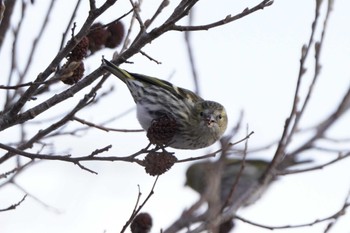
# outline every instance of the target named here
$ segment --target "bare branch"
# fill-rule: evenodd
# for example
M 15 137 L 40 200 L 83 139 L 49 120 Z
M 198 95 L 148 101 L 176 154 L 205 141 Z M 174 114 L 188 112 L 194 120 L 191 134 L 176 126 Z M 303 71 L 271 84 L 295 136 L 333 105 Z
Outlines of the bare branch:
M 51 0 L 51 2 L 48 8 L 45 18 L 38 34 L 34 40 L 30 51 L 29 56 L 24 69 L 21 73 L 19 77 L 19 81 L 20 83 L 23 82 L 24 79 L 27 74 L 29 68 L 33 59 L 33 57 L 37 48 L 38 44 L 38 43 L 42 37 L 45 30 L 48 25 L 49 19 L 50 16 L 52 11 L 54 8 L 54 3 L 56 2 L 55 0 Z
M 299 147 L 290 153 L 294 155 L 298 154 L 302 151 L 312 148 L 313 145 L 316 140 L 321 139 L 325 136 L 326 131 L 332 126 L 333 126 L 336 121 L 350 109 L 350 86 L 335 111 L 331 113 L 328 117 L 319 123 L 317 127 L 316 128 L 316 133 L 308 140 Z
M 146 20 L 144 24 L 147 29 L 161 13 L 165 7 L 166 8 L 169 4 L 169 0 L 163 0 L 159 6 L 156 11 L 153 15 L 151 19 L 147 20 Z
M 330 165 L 338 162 L 349 157 L 350 157 L 350 152 L 343 155 L 341 154 L 336 158 L 326 163 L 316 166 L 304 169 L 283 170 L 276 170 L 275 173 L 277 175 L 283 175 L 296 174 L 300 173 L 313 171 L 315 170 L 319 170 L 324 168 Z
M 101 7 L 90 12 L 84 24 L 81 29 L 74 38 L 71 39 L 66 46 L 62 50 L 58 52 L 57 56 L 53 59 L 48 67 L 41 73 L 36 77 L 35 83 L 39 83 L 45 81 L 48 77 L 55 69 L 59 64 L 62 59 L 67 56 L 70 51 L 77 45 L 84 36 L 88 33 L 89 29 L 96 18 L 109 8 L 116 1 L 106 1 Z M 17 102 L 3 113 L 2 119 L 0 119 L 0 131 L 15 124 L 18 119 L 14 117 L 32 97 L 39 87 L 39 85 L 32 85 L 26 90 Z M 102 74 L 102 70 L 98 70 L 89 75 L 90 78 L 86 78 L 78 83 L 81 85 L 76 85 L 70 88 L 75 90 L 69 90 L 69 94 L 65 92 L 67 94 L 61 99 L 52 97 L 56 103 L 52 103 L 48 100 L 44 105 L 50 104 L 48 106 L 43 108 L 43 106 L 37 107 L 43 109 L 39 113 L 46 110 L 56 104 L 68 98 L 73 94 L 78 91 L 90 84 Z M 30 119 L 34 117 L 30 112 L 28 118 Z
M 124 232 L 135 217 L 140 211 L 148 201 L 150 198 L 154 193 L 155 186 L 158 180 L 159 176 L 157 176 L 150 191 L 148 195 L 142 204 L 137 208 L 136 209 L 137 205 L 135 207 L 130 217 L 127 221 L 123 227 L 121 231 L 121 233 Z M 141 195 L 140 191 L 137 200 L 137 204 Z
M 231 147 L 249 139 L 249 138 L 254 132 L 252 131 L 246 136 L 240 140 L 236 142 L 232 143 L 229 143 L 223 147 L 219 149 L 218 150 L 211 153 L 209 153 L 205 155 L 197 157 L 190 157 L 186 159 L 178 160 L 177 163 L 179 163 L 191 161 L 203 159 L 207 158 L 214 157 L 219 153 L 226 150 Z
M 315 14 L 314 22 L 312 24 L 312 29 L 309 40 L 309 44 L 307 46 L 303 46 L 302 51 L 300 62 L 300 66 L 298 79 L 296 88 L 292 108 L 289 117 L 286 119 L 283 132 L 277 147 L 273 160 L 270 164 L 265 173 L 261 178 L 261 183 L 266 183 L 273 179 L 273 171 L 283 159 L 286 154 L 286 149 L 290 142 L 297 128 L 300 118 L 304 111 L 311 95 L 314 85 L 320 72 L 315 72 L 313 80 L 310 87 L 309 86 L 309 91 L 303 105 L 304 107 L 300 111 L 296 108 L 300 99 L 300 89 L 302 77 L 306 71 L 305 64 L 307 58 L 314 39 L 314 36 L 318 20 L 319 20 L 319 14 L 321 1 L 316 1 Z M 324 26 L 325 27 L 329 17 L 330 8 L 328 8 L 328 12 L 325 21 Z M 318 71 L 319 64 L 316 62 L 315 67 L 316 71 Z M 319 58 L 320 54 L 318 53 L 316 56 L 316 60 L 317 62 Z M 322 47 L 323 38 L 318 46 L 318 47 Z M 326 29 L 324 27 L 323 35 Z M 320 49 L 316 50 L 319 52 Z
M 199 84 L 199 82 L 195 64 L 193 50 L 191 43 L 190 36 L 191 31 L 185 31 L 184 36 L 185 40 L 185 44 L 187 48 L 187 51 L 191 67 L 192 75 L 194 83 L 195 91 L 196 94 L 200 95 Z M 193 17 L 194 12 L 192 11 L 189 15 L 188 19 L 189 21 L 189 25 L 193 24 L 192 23 Z
M 171 30 L 184 31 L 193 31 L 204 30 L 208 30 L 212 28 L 224 25 L 230 23 L 246 16 L 259 10 L 263 10 L 264 8 L 272 5 L 273 4 L 273 0 L 265 0 L 260 3 L 254 7 L 250 9 L 248 8 L 244 9 L 243 12 L 240 13 L 234 16 L 228 15 L 223 19 L 206 25 L 192 26 L 184 26 L 174 25 Z
M 332 222 L 329 223 L 326 228 L 324 232 L 325 233 L 329 232 L 335 225 L 341 217 L 345 216 L 346 214 L 346 209 L 350 204 L 350 188 L 348 192 L 348 193 L 345 198 L 344 203 L 340 211 L 339 211 L 341 214 L 335 216 Z M 340 212 L 343 211 L 342 213 Z
M 140 49 L 140 53 L 146 57 L 150 60 L 155 62 L 155 63 L 159 65 L 159 64 L 163 64 L 162 63 L 153 58 L 141 50 Z
M 345 214 L 345 210 L 350 206 L 350 203 L 346 203 L 340 210 L 329 216 L 324 218 L 316 219 L 315 221 L 307 223 L 291 225 L 277 226 L 270 226 L 265 224 L 261 224 L 253 222 L 237 215 L 234 217 L 237 219 L 254 226 L 271 230 L 284 229 L 295 228 L 308 227 L 327 221 L 334 219 L 337 219 Z
M 74 18 L 75 18 L 81 2 L 81 0 L 77 0 L 77 2 L 71 16 L 66 28 L 66 29 L 62 35 L 62 38 L 61 43 L 59 49 L 61 50 L 63 47 L 70 28 L 73 23 Z
M 95 124 L 82 119 L 75 116 L 71 119 L 81 123 L 82 124 L 90 126 L 88 127 L 93 127 L 107 132 L 111 131 L 122 132 L 144 132 L 144 130 L 142 129 L 133 129 L 135 130 L 129 129 L 117 129 L 113 128 L 105 127 L 98 125 Z
M 15 182 L 11 183 L 17 188 L 21 190 L 23 192 L 27 194 L 24 196 L 28 196 L 30 197 L 40 204 L 45 208 L 48 210 L 58 214 L 62 212 L 61 211 L 55 207 L 52 206 L 39 199 L 39 198 L 32 194 L 31 194 L 21 186 L 19 185 Z
M 23 201 L 24 203 L 25 198 L 26 200 L 27 195 L 27 194 L 23 196 L 23 197 L 19 202 L 8 207 L 3 209 L 0 209 L 0 212 L 8 211 L 9 210 L 13 210 L 17 208 Z

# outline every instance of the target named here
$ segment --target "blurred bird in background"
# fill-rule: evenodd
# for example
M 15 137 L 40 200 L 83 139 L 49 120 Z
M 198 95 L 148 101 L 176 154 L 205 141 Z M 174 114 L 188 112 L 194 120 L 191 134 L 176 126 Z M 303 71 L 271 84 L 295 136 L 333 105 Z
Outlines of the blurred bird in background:
M 221 161 L 205 161 L 194 163 L 187 168 L 186 177 L 186 185 L 191 188 L 208 201 L 209 207 L 207 208 L 213 208 L 210 203 L 212 199 L 219 199 L 219 209 L 234 204 L 238 204 L 241 208 L 252 204 L 258 200 L 264 193 L 275 179 L 265 185 L 260 185 L 258 189 L 250 193 L 250 189 L 258 184 L 260 178 L 267 168 L 271 161 L 267 161 L 259 159 L 245 159 L 243 168 L 241 159 L 226 158 Z M 278 165 L 278 170 L 285 170 L 293 166 L 312 162 L 312 160 L 304 160 L 298 161 L 293 157 L 287 157 Z M 233 222 L 231 220 L 221 224 L 219 232 L 222 233 L 229 232 L 233 226 Z M 215 181 L 215 173 L 219 175 Z M 219 193 L 213 193 L 216 189 Z M 218 185 L 218 189 L 214 187 Z

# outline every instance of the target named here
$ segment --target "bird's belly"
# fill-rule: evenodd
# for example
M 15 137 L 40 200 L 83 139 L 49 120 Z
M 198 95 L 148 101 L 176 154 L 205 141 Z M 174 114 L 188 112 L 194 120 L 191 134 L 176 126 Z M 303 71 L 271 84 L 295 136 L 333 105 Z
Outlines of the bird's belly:
M 137 118 L 142 128 L 147 131 L 148 129 L 151 125 L 152 121 L 154 118 L 155 117 L 151 115 L 149 111 L 149 109 L 147 109 L 143 106 L 139 105 L 137 105 Z
M 217 141 L 220 136 L 215 128 L 202 125 L 185 125 L 185 127 L 178 126 L 175 134 L 167 146 L 174 148 L 181 149 L 197 149 L 207 147 L 211 145 Z M 152 124 L 154 119 L 157 119 L 165 115 L 171 116 L 169 117 L 174 117 L 172 112 L 166 111 L 165 109 L 161 109 L 157 108 L 153 105 L 149 105 L 137 104 L 137 117 L 140 124 L 146 132 Z

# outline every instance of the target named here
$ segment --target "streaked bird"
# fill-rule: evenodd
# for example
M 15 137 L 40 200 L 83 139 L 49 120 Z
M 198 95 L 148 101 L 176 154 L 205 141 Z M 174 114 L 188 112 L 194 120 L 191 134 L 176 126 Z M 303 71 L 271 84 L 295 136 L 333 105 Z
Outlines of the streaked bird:
M 103 59 L 104 63 L 103 68 L 116 76 L 127 85 L 137 107 L 137 118 L 143 129 L 147 131 L 157 119 L 165 117 L 176 121 L 176 127 L 173 134 L 166 145 L 173 148 L 184 149 L 197 149 L 207 147 L 213 144 L 222 136 L 226 129 L 227 125 L 227 116 L 225 108 L 220 104 L 216 102 L 203 99 L 192 91 L 182 88 L 176 86 L 167 81 L 144 75 L 127 72 L 107 60 Z

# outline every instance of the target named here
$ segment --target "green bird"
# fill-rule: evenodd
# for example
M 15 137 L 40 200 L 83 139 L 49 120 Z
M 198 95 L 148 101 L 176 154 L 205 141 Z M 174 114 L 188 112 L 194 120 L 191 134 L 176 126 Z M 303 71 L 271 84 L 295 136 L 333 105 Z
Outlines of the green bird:
M 237 201 L 243 207 L 250 205 L 257 201 L 263 194 L 274 180 L 266 185 L 260 186 L 256 192 L 252 193 L 247 197 L 243 196 L 255 185 L 256 185 L 259 179 L 267 168 L 270 162 L 264 160 L 254 159 L 249 159 L 245 160 L 244 168 L 241 173 L 242 160 L 236 159 L 225 159 L 221 170 L 219 193 L 215 194 L 211 185 L 216 185 L 211 178 L 213 177 L 213 172 L 217 172 L 218 163 L 209 161 L 198 162 L 190 165 L 186 172 L 186 185 L 206 198 L 208 202 L 208 210 L 213 209 L 215 213 L 222 208 L 224 204 L 233 204 Z M 277 168 L 283 170 L 295 165 L 312 162 L 312 160 L 297 161 L 293 158 L 287 156 Z M 234 227 L 234 221 L 230 219 L 218 225 L 218 233 L 229 233 Z M 212 206 L 212 199 L 218 200 L 218 203 L 214 201 L 215 205 L 219 204 L 220 206 Z M 239 178 L 238 182 L 236 181 L 238 174 L 240 174 Z M 240 199 L 243 197 L 247 199 Z
M 193 92 L 184 88 L 178 87 L 164 80 L 140 74 L 132 73 L 125 71 L 112 63 L 104 59 L 104 63 L 102 67 L 117 77 L 126 84 L 136 104 L 137 110 L 137 118 L 143 129 L 147 131 L 151 126 L 154 121 L 165 116 L 176 121 L 176 130 L 170 141 L 167 144 L 167 146 L 180 149 L 197 149 L 207 147 L 216 142 L 224 133 L 227 127 L 228 120 L 225 108 L 219 103 L 209 100 L 205 100 Z
M 270 162 L 264 160 L 254 159 L 247 159 L 245 162 L 244 168 L 234 189 L 231 198 L 232 201 L 238 200 L 252 185 L 256 183 L 268 166 Z M 187 169 L 186 176 L 186 185 L 188 186 L 201 195 L 205 194 L 208 188 L 208 183 L 210 179 L 211 172 L 217 164 L 211 161 L 204 161 L 202 162 L 194 163 Z M 221 202 L 225 202 L 228 197 L 240 171 L 241 170 L 242 160 L 236 159 L 226 159 L 224 162 L 221 175 L 220 194 L 219 192 Z M 311 160 L 294 161 L 294 159 L 286 157 L 278 167 L 279 169 L 283 170 L 296 165 L 303 164 L 311 162 Z M 265 186 L 260 188 L 257 192 L 250 196 L 243 206 L 247 206 L 257 201 L 270 185 L 270 183 Z

